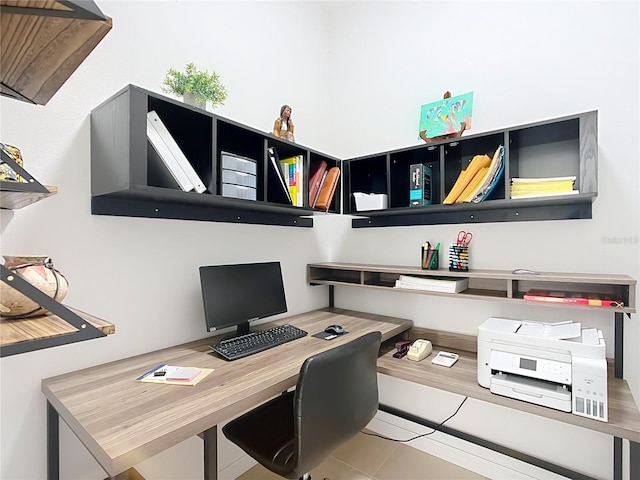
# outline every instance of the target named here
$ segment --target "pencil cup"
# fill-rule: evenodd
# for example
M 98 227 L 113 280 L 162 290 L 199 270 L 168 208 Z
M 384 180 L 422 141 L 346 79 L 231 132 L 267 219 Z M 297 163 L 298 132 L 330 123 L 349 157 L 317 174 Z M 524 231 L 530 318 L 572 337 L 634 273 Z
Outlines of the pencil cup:
M 439 269 L 439 249 L 433 248 L 425 248 L 423 245 L 421 253 L 421 269 L 435 270 Z
M 456 243 L 452 243 L 449 248 L 449 271 L 469 271 L 469 260 L 468 245 L 465 245 Z

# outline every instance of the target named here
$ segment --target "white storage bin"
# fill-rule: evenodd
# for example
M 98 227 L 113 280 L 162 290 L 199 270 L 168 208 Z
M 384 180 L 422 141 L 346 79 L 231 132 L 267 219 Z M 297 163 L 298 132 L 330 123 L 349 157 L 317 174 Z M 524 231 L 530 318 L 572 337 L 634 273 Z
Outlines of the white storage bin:
M 230 197 L 256 201 L 256 189 L 249 187 L 230 184 L 222 183 L 222 196 L 226 197 Z
M 387 209 L 387 194 L 381 194 L 354 192 L 353 195 L 355 199 L 357 211 L 376 210 Z
M 234 170 L 255 175 L 257 174 L 257 170 L 256 163 L 254 160 L 244 157 L 242 157 L 222 151 L 221 154 L 221 165 L 223 169 Z
M 222 182 L 225 183 L 246 186 L 256 188 L 257 184 L 256 180 L 256 176 L 248 173 L 241 172 L 234 170 L 222 169 Z

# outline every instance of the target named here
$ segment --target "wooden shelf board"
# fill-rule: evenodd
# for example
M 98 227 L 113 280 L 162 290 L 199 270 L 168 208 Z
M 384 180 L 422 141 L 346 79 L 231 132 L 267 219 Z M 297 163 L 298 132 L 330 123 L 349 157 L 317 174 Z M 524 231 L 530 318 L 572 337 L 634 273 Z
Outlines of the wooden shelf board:
M 0 190 L 0 208 L 5 209 L 17 210 L 32 204 L 50 196 L 57 194 L 58 189 L 54 186 L 50 186 L 46 185 L 45 187 L 49 190 L 49 193 L 45 193 L 21 191 Z
M 312 284 L 356 287 L 389 290 L 415 294 L 484 300 L 496 300 L 529 305 L 603 311 L 614 313 L 636 313 L 635 292 L 637 281 L 628 275 L 616 274 L 571 273 L 557 272 L 541 272 L 536 275 L 515 274 L 507 270 L 490 270 L 478 269 L 465 272 L 449 271 L 445 269 L 433 270 L 424 270 L 419 267 L 327 262 L 308 265 L 308 282 Z M 578 291 L 581 287 L 598 286 L 603 289 L 629 287 L 629 305 L 621 308 L 546 302 L 538 302 L 523 300 L 524 291 L 517 290 L 524 284 L 532 285 L 524 288 L 537 288 L 562 289 L 557 285 L 566 285 L 568 291 Z M 437 277 L 468 278 L 471 286 L 473 282 L 477 283 L 461 293 L 448 293 L 394 288 L 395 281 L 400 275 L 410 275 L 424 277 Z M 510 297 L 509 292 L 512 285 L 513 290 Z
M 20 319 L 0 318 L 0 347 L 20 343 L 76 333 L 78 330 L 63 319 L 53 314 L 39 316 Z M 108 335 L 115 333 L 115 325 L 99 318 L 73 308 L 67 307 L 99 330 Z

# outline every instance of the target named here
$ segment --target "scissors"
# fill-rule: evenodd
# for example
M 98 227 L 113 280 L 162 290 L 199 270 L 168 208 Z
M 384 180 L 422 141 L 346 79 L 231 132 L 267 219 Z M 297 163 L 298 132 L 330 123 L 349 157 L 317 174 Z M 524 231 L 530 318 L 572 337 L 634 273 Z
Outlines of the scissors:
M 457 238 L 457 244 L 467 246 L 470 244 L 473 238 L 473 234 L 470 232 L 463 231 L 459 231 Z

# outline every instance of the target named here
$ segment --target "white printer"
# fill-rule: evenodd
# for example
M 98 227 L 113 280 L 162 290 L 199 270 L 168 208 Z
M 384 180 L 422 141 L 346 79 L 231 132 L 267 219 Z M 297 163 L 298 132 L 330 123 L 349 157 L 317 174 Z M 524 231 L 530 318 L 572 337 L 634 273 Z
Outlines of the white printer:
M 572 413 L 604 422 L 608 421 L 607 410 L 607 371 L 606 348 L 602 332 L 594 328 L 582 329 L 580 323 L 566 322 L 550 324 L 501 318 L 490 318 L 479 327 L 477 357 L 478 363 L 478 383 L 493 393 L 518 399 Z

